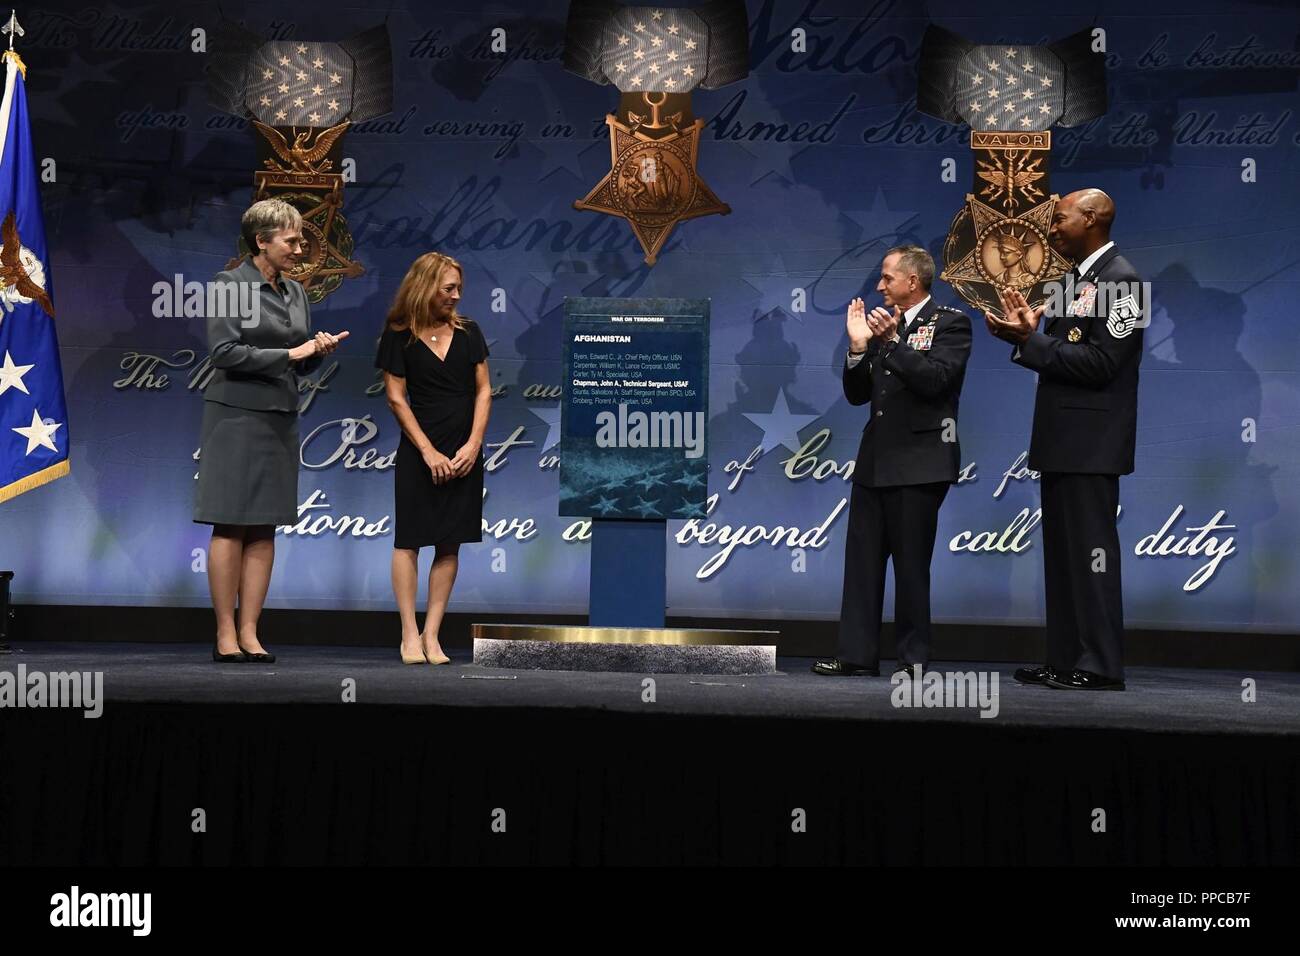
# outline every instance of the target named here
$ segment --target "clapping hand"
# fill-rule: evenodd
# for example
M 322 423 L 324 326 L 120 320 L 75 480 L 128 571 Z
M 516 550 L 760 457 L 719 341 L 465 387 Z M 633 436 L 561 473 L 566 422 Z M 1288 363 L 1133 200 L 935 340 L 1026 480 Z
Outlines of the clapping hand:
M 999 299 L 1005 316 L 998 318 L 987 311 L 985 312 L 986 326 L 994 336 L 1017 345 L 1023 345 L 1032 333 L 1037 330 L 1044 308 L 1044 304 L 1032 309 L 1020 290 L 1008 288 L 998 290 Z
M 872 332 L 866 317 L 864 301 L 860 297 L 852 300 L 849 305 L 846 321 L 846 329 L 849 339 L 849 347 L 851 351 L 859 353 L 865 351 L 872 337 Z
M 878 337 L 888 341 L 893 339 L 901 320 L 901 310 L 896 305 L 892 314 L 886 309 L 882 307 L 874 308 L 870 314 L 868 322 L 874 337 Z

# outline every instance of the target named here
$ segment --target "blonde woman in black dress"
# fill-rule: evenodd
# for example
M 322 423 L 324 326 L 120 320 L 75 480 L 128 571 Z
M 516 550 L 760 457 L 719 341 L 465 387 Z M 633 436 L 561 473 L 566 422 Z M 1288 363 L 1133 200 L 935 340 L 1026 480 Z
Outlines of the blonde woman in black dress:
M 395 465 L 395 529 L 391 579 L 402 622 L 401 656 L 404 663 L 450 663 L 439 642 L 439 630 L 458 569 L 458 550 L 461 543 L 481 541 L 484 468 L 482 450 L 491 404 L 487 344 L 477 324 L 457 313 L 463 278 L 461 266 L 452 258 L 432 251 L 419 257 L 408 270 L 389 312 L 375 363 L 384 373 L 387 401 L 402 431 Z M 422 632 L 415 615 L 419 548 L 432 545 L 436 552 L 429 574 L 427 614 Z

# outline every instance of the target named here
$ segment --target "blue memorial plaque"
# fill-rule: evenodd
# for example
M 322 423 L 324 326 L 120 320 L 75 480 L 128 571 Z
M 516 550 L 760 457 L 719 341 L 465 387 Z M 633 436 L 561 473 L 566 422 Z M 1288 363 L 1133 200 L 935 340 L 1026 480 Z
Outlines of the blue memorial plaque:
M 706 436 L 708 387 L 709 299 L 663 299 L 569 298 L 565 301 L 559 514 L 597 519 L 654 520 L 705 516 L 708 459 Z

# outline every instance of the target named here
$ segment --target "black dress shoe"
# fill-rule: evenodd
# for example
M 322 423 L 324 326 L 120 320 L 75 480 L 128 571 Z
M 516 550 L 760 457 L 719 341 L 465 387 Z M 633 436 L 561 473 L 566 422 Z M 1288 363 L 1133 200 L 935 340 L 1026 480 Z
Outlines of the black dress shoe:
M 1048 686 L 1060 689 L 1100 690 L 1125 690 L 1125 684 L 1122 680 L 1118 680 L 1082 670 L 1075 670 L 1067 677 L 1054 672 L 1044 681 Z
M 837 659 L 817 661 L 811 668 L 813 673 L 824 676 L 879 676 L 879 670 L 875 667 L 868 667 L 842 661 Z
M 910 678 L 915 676 L 915 668 L 919 665 L 897 665 L 890 678 L 902 674 Z M 924 676 L 928 669 L 928 664 L 919 664 L 921 676 Z
M 276 655 L 265 652 L 254 653 L 245 651 L 242 652 L 248 662 L 271 664 L 276 662 Z
M 248 659 L 242 650 L 236 652 L 232 654 L 224 654 L 219 652 L 218 648 L 214 645 L 213 654 L 213 661 L 219 663 L 242 663 Z
M 1021 684 L 1042 686 L 1046 684 L 1048 679 L 1055 676 L 1055 671 L 1049 666 L 1021 668 L 1014 671 L 1013 678 Z

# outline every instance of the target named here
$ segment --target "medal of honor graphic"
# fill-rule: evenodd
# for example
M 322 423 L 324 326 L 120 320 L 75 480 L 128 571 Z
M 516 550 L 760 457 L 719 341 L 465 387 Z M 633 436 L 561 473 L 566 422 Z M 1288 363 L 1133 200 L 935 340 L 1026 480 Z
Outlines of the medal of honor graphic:
M 350 124 L 347 120 L 329 129 L 294 131 L 292 145 L 278 129 L 253 119 L 252 124 L 262 136 L 276 158 L 264 158 L 265 169 L 254 173 L 254 200 L 275 197 L 293 204 L 302 215 L 304 247 L 301 260 L 286 274 L 303 284 L 310 302 L 317 303 L 340 286 L 343 280 L 364 274 L 364 267 L 352 259 L 353 239 L 341 211 L 343 178 L 341 173 L 330 171 L 336 162 L 327 157 Z M 228 268 L 238 263 L 237 258 Z
M 302 214 L 303 256 L 288 274 L 302 284 L 313 305 L 340 287 L 344 279 L 363 275 L 366 269 L 353 257 L 354 241 L 342 212 L 344 178 L 340 141 L 353 124 L 391 111 L 392 96 L 391 48 L 386 27 L 377 27 L 341 43 L 290 40 L 268 42 L 228 22 L 219 31 L 209 72 L 209 93 L 212 106 L 248 119 L 259 134 L 261 169 L 254 171 L 254 200 L 276 197 L 292 204 Z M 240 239 L 239 255 L 226 266 L 230 269 L 251 252 Z
M 973 186 L 952 222 L 944 245 L 942 278 L 972 307 L 1000 316 L 999 288 L 1021 291 L 1032 307 L 1045 302 L 1047 284 L 1059 281 L 1073 265 L 1048 245 L 1048 235 L 1058 196 L 1050 191 L 1051 125 L 1075 126 L 1106 112 L 1104 55 L 1093 51 L 1091 34 L 1085 31 L 1048 46 L 978 46 L 933 25 L 927 29 L 922 45 L 917 110 L 950 122 L 964 122 L 971 126 L 970 144 L 975 157 Z
M 664 139 L 654 139 L 641 132 L 642 123 L 635 127 L 626 126 L 611 115 L 605 118 L 611 134 L 611 170 L 584 199 L 575 201 L 574 208 L 607 213 L 626 218 L 644 249 L 646 264 L 653 265 L 672 228 L 680 221 L 705 215 L 730 213 L 730 207 L 718 199 L 695 171 L 701 121 L 697 120 L 682 131 L 674 129 Z M 654 93 L 643 93 L 643 97 L 656 119 L 660 111 Z
M 618 216 L 627 220 L 642 247 L 647 265 L 654 265 L 673 227 L 686 219 L 731 212 L 702 179 L 697 170 L 699 139 L 704 123 L 693 116 L 690 93 L 697 85 L 710 90 L 748 75 L 747 17 L 743 3 L 724 0 L 694 10 L 651 7 L 623 7 L 605 0 L 574 0 L 569 9 L 565 50 L 565 68 L 594 82 L 614 84 L 622 94 L 617 112 L 606 116 L 611 148 L 611 169 L 574 208 Z

